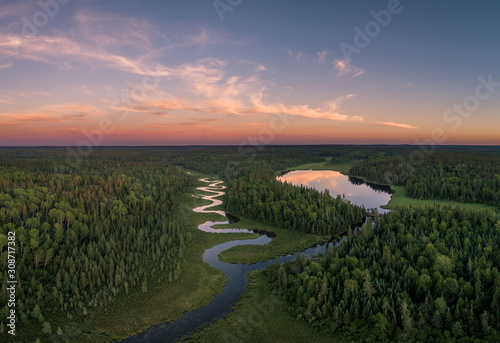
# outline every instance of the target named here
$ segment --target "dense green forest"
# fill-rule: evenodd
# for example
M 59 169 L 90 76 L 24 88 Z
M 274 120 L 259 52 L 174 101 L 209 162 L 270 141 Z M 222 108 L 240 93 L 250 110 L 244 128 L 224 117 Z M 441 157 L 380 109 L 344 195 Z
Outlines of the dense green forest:
M 335 248 L 329 248 L 325 256 L 317 260 L 300 257 L 294 262 L 271 266 L 267 271 L 268 278 L 285 301 L 289 303 L 294 314 L 330 334 L 340 337 L 350 337 L 361 342 L 378 342 L 392 340 L 438 342 L 449 341 L 472 342 L 472 338 L 486 338 L 490 343 L 500 340 L 500 260 L 499 249 L 500 219 L 496 212 L 480 213 L 438 208 L 433 209 L 408 209 L 392 212 L 376 221 L 373 229 L 367 223 L 344 243 Z
M 209 174 L 216 174 L 229 181 L 239 177 L 248 176 L 271 179 L 278 170 L 285 170 L 290 167 L 304 163 L 323 161 L 325 149 L 320 147 L 316 148 L 294 147 L 267 147 L 255 155 L 250 156 L 239 153 L 236 147 L 201 147 L 181 150 L 172 150 L 168 158 L 171 164 L 180 165 L 187 169 L 195 170 Z
M 6 332 L 7 302 L 7 235 L 15 231 L 16 242 L 17 312 L 21 329 L 28 325 L 38 327 L 45 333 L 56 333 L 60 312 L 68 318 L 88 316 L 104 307 L 118 295 L 137 289 L 146 292 L 150 280 L 167 282 L 179 277 L 186 247 L 191 237 L 185 234 L 184 221 L 171 215 L 179 195 L 189 183 L 188 176 L 176 168 L 133 153 L 105 152 L 84 163 L 77 169 L 68 169 L 63 173 L 55 172 L 54 160 L 46 158 L 1 158 L 0 163 L 0 300 L 2 316 L 0 330 Z
M 181 273 L 186 247 L 193 237 L 186 232 L 184 220 L 175 213 L 181 193 L 185 192 L 191 181 L 190 176 L 173 164 L 236 180 L 243 175 L 268 179 L 274 177 L 274 171 L 308 161 L 320 161 L 321 157 L 310 157 L 300 152 L 277 149 L 281 152 L 265 151 L 254 159 L 238 154 L 235 148 L 194 148 L 100 148 L 88 156 L 83 156 L 77 161 L 67 159 L 67 152 L 62 149 L 0 149 L 0 310 L 2 314 L 0 321 L 0 332 L 6 335 L 9 310 L 7 302 L 8 237 L 12 231 L 16 236 L 16 309 L 18 332 L 30 326 L 30 332 L 41 332 L 40 337 L 58 336 L 65 321 L 82 320 L 103 310 L 119 296 L 125 296 L 131 292 L 147 292 L 148 284 L 176 280 Z
M 334 198 L 326 192 L 321 192 L 311 188 L 297 187 L 271 179 L 271 180 L 241 177 L 231 182 L 230 186 L 227 191 L 227 206 L 228 211 L 246 216 L 283 228 L 311 233 L 331 236 L 346 232 L 348 228 L 361 222 L 366 214 L 365 210 L 348 202 L 338 196 Z
M 281 228 L 334 237 L 348 231 L 348 240 L 318 259 L 299 258 L 294 262 L 267 269 L 269 283 L 288 305 L 294 316 L 330 335 L 363 341 L 471 341 L 475 339 L 497 341 L 500 321 L 500 260 L 499 249 L 500 219 L 497 212 L 474 212 L 448 208 L 402 209 L 377 218 L 372 229 L 368 223 L 359 230 L 352 230 L 365 218 L 365 210 L 327 192 L 280 182 L 276 178 L 280 171 L 306 163 L 355 161 L 350 173 L 378 183 L 405 186 L 409 196 L 419 199 L 444 199 L 500 206 L 500 154 L 498 149 L 485 147 L 440 147 L 420 161 L 412 160 L 413 147 L 363 146 L 310 146 L 292 147 L 277 146 L 258 149 L 255 155 L 242 154 L 234 147 L 100 148 L 76 161 L 68 161 L 65 149 L 0 149 L 0 332 L 5 333 L 8 313 L 8 237 L 12 231 L 16 236 L 17 324 L 21 330 L 28 327 L 43 338 L 58 335 L 64 322 L 77 322 L 101 312 L 119 297 L 125 297 L 132 292 L 146 292 L 154 282 L 168 283 L 179 278 L 187 250 L 194 240 L 177 210 L 182 195 L 190 188 L 193 180 L 183 169 L 191 169 L 225 180 L 227 187 L 223 205 L 228 212 Z
M 357 176 L 362 176 L 372 181 L 385 184 L 405 186 L 408 196 L 418 199 L 437 199 L 452 200 L 460 202 L 481 203 L 500 207 L 500 153 L 490 153 L 439 151 L 419 160 L 410 154 L 405 154 L 395 157 L 368 161 L 360 165 L 351 168 L 350 174 Z

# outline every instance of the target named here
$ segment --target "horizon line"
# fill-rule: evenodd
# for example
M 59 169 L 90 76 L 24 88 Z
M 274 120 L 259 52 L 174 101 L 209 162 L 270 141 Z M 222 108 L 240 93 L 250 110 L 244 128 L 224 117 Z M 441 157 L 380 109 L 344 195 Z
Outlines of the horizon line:
M 363 144 L 351 143 L 334 143 L 318 144 L 307 143 L 303 144 L 247 144 L 243 145 L 239 144 L 199 144 L 177 145 L 107 145 L 91 146 L 92 149 L 97 148 L 135 148 L 139 147 L 144 148 L 154 147 L 158 148 L 163 147 L 237 147 L 241 146 L 246 147 L 264 147 L 268 146 L 271 147 L 316 146 L 389 146 L 399 147 L 406 146 L 410 147 L 412 146 L 419 147 L 424 146 L 447 147 L 500 147 L 500 144 L 416 144 L 402 143 L 398 144 L 380 143 L 367 143 Z M 0 149 L 19 148 L 78 148 L 78 145 L 32 145 L 22 146 L 0 146 Z M 84 147 L 79 147 L 84 149 L 89 148 L 86 146 Z

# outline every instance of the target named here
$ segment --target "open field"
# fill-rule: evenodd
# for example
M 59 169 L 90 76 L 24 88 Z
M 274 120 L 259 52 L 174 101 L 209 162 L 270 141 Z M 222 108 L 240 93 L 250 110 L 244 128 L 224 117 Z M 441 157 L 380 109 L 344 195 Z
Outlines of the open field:
M 190 337 L 188 341 L 201 343 L 218 342 L 244 342 L 277 343 L 299 342 L 304 343 L 334 343 L 339 341 L 318 332 L 304 321 L 297 320 L 287 310 L 282 301 L 272 294 L 265 276 L 260 270 L 252 273 L 247 291 L 243 295 L 242 300 L 235 305 L 234 312 L 217 322 Z

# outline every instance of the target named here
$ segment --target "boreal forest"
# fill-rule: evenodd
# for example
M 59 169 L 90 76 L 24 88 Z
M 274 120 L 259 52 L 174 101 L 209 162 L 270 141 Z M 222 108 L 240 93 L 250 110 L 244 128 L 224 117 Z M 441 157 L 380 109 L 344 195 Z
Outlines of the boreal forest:
M 279 310 L 266 319 L 277 329 L 297 336 L 300 330 L 311 330 L 311 342 L 499 342 L 500 334 L 500 149 L 495 147 L 434 147 L 432 151 L 408 146 L 270 146 L 247 153 L 231 146 L 99 148 L 77 159 L 69 158 L 66 150 L 55 148 L 0 148 L 0 332 L 1 342 L 103 342 L 124 341 L 161 323 L 175 323 L 182 316 L 212 302 L 223 289 L 229 276 L 203 262 L 205 250 L 226 242 L 271 237 L 261 246 L 243 243 L 221 253 L 225 263 L 243 266 L 235 261 L 255 262 L 269 259 L 268 263 L 248 274 L 237 303 L 199 327 L 191 327 L 173 340 L 259 342 L 259 333 L 269 325 L 260 323 L 245 334 L 237 328 L 248 304 L 273 300 Z M 391 201 L 378 212 L 349 200 L 348 194 L 332 194 L 331 190 L 280 181 L 279 176 L 293 170 L 330 171 L 357 178 L 355 184 L 372 184 L 372 192 L 380 192 L 376 185 L 391 187 Z M 203 197 L 216 194 L 221 203 L 213 208 L 237 219 L 226 223 L 218 213 L 194 213 L 193 208 L 212 204 Z M 242 232 L 213 234 L 197 230 L 206 220 L 230 228 L 250 229 Z M 307 248 L 320 245 L 325 249 L 317 254 L 309 254 Z M 15 310 L 15 336 L 6 334 L 12 329 L 11 310 Z M 209 184 L 220 180 L 222 186 Z

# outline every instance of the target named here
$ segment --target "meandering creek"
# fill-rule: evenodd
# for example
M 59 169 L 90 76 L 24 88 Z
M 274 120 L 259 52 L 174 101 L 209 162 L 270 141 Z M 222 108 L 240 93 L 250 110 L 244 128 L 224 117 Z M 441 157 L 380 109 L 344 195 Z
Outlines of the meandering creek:
M 211 266 L 219 269 L 226 275 L 227 281 L 221 293 L 214 296 L 211 302 L 192 311 L 184 312 L 180 318 L 168 323 L 156 325 L 141 333 L 122 341 L 127 343 L 138 342 L 160 343 L 167 342 L 174 342 L 180 338 L 194 333 L 199 328 L 205 326 L 216 320 L 220 319 L 231 312 L 231 309 L 239 300 L 246 289 L 248 282 L 248 272 L 263 269 L 272 263 L 276 263 L 276 258 L 252 264 L 234 264 L 221 262 L 218 257 L 221 252 L 238 245 L 262 245 L 269 244 L 273 239 L 269 234 L 252 230 L 234 228 L 228 229 L 214 229 L 213 225 L 230 223 L 229 219 L 224 221 L 208 221 L 199 225 L 198 229 L 212 233 L 244 232 L 261 234 L 258 238 L 246 240 L 235 240 L 222 243 L 205 250 L 203 257 L 203 261 Z M 227 219 L 225 211 L 208 210 L 223 203 L 220 199 L 214 199 L 225 194 L 224 190 L 223 181 L 209 181 L 205 178 L 199 181 L 208 183 L 208 186 L 196 189 L 212 194 L 200 197 L 213 203 L 196 208 L 192 211 L 199 213 L 216 213 Z M 337 240 L 316 245 L 306 250 L 278 258 L 280 263 L 296 259 L 297 253 L 303 253 L 307 256 L 314 256 L 325 253 L 328 246 L 340 244 L 343 240 Z

